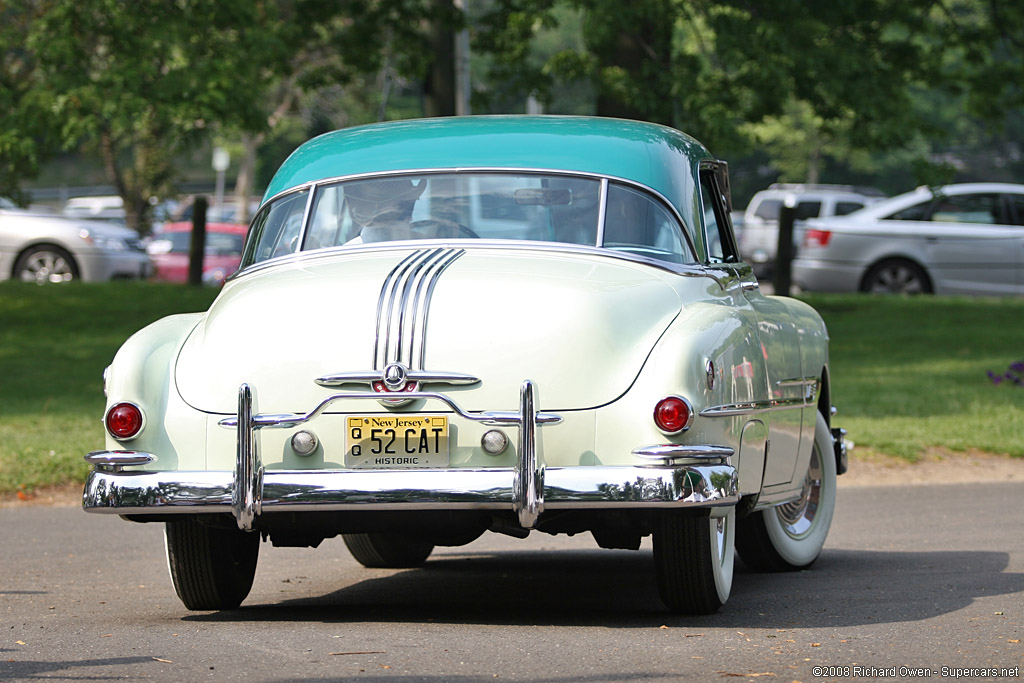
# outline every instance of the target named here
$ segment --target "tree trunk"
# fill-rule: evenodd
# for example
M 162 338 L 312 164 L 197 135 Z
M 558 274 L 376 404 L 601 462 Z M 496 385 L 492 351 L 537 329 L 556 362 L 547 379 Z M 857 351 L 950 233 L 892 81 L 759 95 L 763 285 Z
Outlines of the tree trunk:
M 428 35 L 433 59 L 423 86 L 424 112 L 427 117 L 454 116 L 456 112 L 455 66 L 455 35 L 450 22 L 442 19 L 452 12 L 451 0 L 431 0 L 431 5 L 435 8 L 434 17 L 429 26 Z

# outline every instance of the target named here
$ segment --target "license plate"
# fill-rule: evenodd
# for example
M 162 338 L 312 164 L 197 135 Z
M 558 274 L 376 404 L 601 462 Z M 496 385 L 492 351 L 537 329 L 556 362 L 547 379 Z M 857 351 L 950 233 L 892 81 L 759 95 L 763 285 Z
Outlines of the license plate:
M 447 467 L 449 462 L 448 416 L 389 415 L 385 416 L 347 416 L 345 465 L 349 468 L 392 469 L 429 468 Z

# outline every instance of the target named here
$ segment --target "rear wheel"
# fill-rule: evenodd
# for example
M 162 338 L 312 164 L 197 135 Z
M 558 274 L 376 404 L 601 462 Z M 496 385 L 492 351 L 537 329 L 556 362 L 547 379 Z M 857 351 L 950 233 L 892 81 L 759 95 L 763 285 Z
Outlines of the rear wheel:
M 409 568 L 422 566 L 434 548 L 434 544 L 407 535 L 391 533 L 363 533 L 359 534 L 342 534 L 344 542 L 355 559 L 364 566 L 370 568 Z
M 817 559 L 823 547 L 831 524 L 836 494 L 836 462 L 831 434 L 823 416 L 817 413 L 814 446 L 800 498 L 780 506 L 756 512 L 742 519 L 738 524 L 736 546 L 742 560 L 749 567 L 757 571 L 792 571 L 808 567 Z
M 658 589 L 663 602 L 670 610 L 684 614 L 699 615 L 714 613 L 724 604 L 730 595 L 733 576 L 735 523 L 735 509 L 731 509 L 724 517 L 696 517 L 675 513 L 664 514 L 653 536 L 654 559 Z
M 168 563 L 172 582 L 179 597 L 189 610 L 217 610 L 237 608 L 251 590 L 257 565 L 260 537 L 259 533 L 249 533 L 236 529 L 212 527 L 193 520 L 178 520 L 165 523 L 165 534 Z
M 919 266 L 913 262 L 901 259 L 890 259 L 877 264 L 870 269 L 864 279 L 861 289 L 866 292 L 877 293 L 928 294 L 932 292 L 931 284 L 925 271 Z
M 15 265 L 14 276 L 19 280 L 41 284 L 70 282 L 79 278 L 79 272 L 77 264 L 69 252 L 60 247 L 49 245 L 40 245 L 31 248 L 24 252 L 18 259 Z

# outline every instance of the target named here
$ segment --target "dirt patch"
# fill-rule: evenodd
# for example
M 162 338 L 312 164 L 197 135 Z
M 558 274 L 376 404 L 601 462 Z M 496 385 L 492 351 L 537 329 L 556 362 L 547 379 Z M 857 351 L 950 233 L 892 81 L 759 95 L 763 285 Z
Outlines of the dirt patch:
M 1015 458 L 974 451 L 963 453 L 937 448 L 928 450 L 913 463 L 903 459 L 858 449 L 853 451 L 848 472 L 837 479 L 839 487 L 922 484 L 1017 481 L 1024 482 L 1024 458 Z
M 68 507 L 75 506 L 81 506 L 82 502 L 83 484 L 71 484 L 66 486 L 46 487 L 32 490 L 20 491 L 13 493 L 0 494 L 0 508 L 41 505 Z

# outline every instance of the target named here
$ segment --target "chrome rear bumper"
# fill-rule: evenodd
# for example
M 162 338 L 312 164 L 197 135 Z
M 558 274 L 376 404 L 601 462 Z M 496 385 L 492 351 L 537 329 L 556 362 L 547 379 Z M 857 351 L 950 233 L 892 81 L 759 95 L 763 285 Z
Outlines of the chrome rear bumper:
M 263 471 L 257 516 L 278 511 L 298 512 L 309 511 L 453 509 L 513 509 L 515 472 L 509 469 L 464 470 L 452 469 L 388 471 L 370 470 Z M 593 466 L 546 469 L 543 490 L 544 509 L 640 507 L 727 506 L 738 502 L 735 468 L 727 465 L 701 465 L 658 468 Z M 232 513 L 233 473 L 228 471 L 115 472 L 95 470 L 89 475 L 83 497 L 83 507 L 90 512 L 122 514 L 167 514 Z
M 405 396 L 443 401 L 463 418 L 493 424 L 508 424 L 520 428 L 515 468 L 391 470 L 264 470 L 258 451 L 257 430 L 293 426 L 310 420 L 339 398 L 380 399 L 379 393 L 351 393 L 329 397 L 311 413 L 303 415 L 262 415 L 255 413 L 253 393 L 249 385 L 240 386 L 238 415 L 220 424 L 237 430 L 237 457 L 234 471 L 164 471 L 124 470 L 128 466 L 146 466 L 158 460 L 153 454 L 131 451 L 97 451 L 85 457 L 96 467 L 86 482 L 82 507 L 88 512 L 147 515 L 231 513 L 242 530 L 257 528 L 259 515 L 276 512 L 371 510 L 476 509 L 512 510 L 523 528 L 534 528 L 543 510 L 642 507 L 719 507 L 735 505 L 739 499 L 736 468 L 727 463 L 733 449 L 705 446 L 650 447 L 634 452 L 652 463 L 641 466 L 614 466 L 546 467 L 537 453 L 535 431 L 540 424 L 558 424 L 560 416 L 537 411 L 533 382 L 523 382 L 518 412 L 473 414 L 463 411 L 445 395 L 418 391 Z

